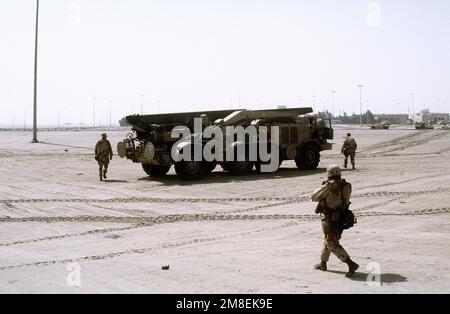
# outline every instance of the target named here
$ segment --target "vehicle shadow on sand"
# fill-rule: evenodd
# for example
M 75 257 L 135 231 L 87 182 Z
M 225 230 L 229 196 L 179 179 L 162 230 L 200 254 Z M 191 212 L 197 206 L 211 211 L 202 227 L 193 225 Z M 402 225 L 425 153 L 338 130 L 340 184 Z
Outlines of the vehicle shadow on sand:
M 402 282 L 406 282 L 408 281 L 407 277 L 403 276 L 399 274 L 387 273 L 383 274 L 380 274 L 380 280 L 381 284 L 385 283 L 386 284 L 398 283 Z M 353 277 L 350 278 L 350 280 L 362 282 L 366 281 L 371 282 L 376 279 L 374 274 L 373 274 L 358 272 L 356 272 Z M 346 272 L 329 270 L 328 272 L 336 274 L 344 275 L 347 273 Z
M 253 170 L 250 174 L 239 176 L 235 176 L 226 171 L 221 171 L 219 166 L 215 171 L 198 180 L 192 181 L 183 181 L 177 178 L 176 174 L 170 174 L 160 178 L 148 177 L 144 177 L 137 179 L 140 181 L 145 181 L 158 182 L 166 186 L 176 185 L 185 186 L 198 185 L 216 183 L 227 183 L 232 182 L 236 183 L 241 182 L 252 182 L 262 180 L 286 179 L 287 178 L 302 177 L 311 175 L 324 174 L 326 170 L 325 168 L 319 168 L 314 170 L 302 171 L 295 168 L 280 168 L 278 172 L 274 173 L 259 173 Z
M 103 182 L 106 183 L 127 183 L 130 181 L 122 180 L 116 180 L 104 179 Z

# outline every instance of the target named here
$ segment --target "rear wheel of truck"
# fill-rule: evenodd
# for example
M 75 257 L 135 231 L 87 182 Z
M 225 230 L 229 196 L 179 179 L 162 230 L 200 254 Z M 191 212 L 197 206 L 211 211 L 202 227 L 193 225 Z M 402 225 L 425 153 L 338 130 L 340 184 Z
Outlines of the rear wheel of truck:
M 196 180 L 200 178 L 205 174 L 206 170 L 206 166 L 204 162 L 200 161 L 180 161 L 182 162 L 177 162 L 175 165 L 175 170 L 178 176 L 181 180 L 188 181 Z
M 143 169 L 149 176 L 154 177 L 161 177 L 165 176 L 170 169 L 170 167 L 168 166 L 160 166 L 156 165 L 142 164 L 142 167 Z
M 233 154 L 233 161 L 229 161 L 225 162 L 223 168 L 231 174 L 235 176 L 239 176 L 249 174 L 252 170 L 254 165 L 254 161 L 249 161 L 250 157 L 249 146 L 241 143 L 236 145 L 233 149 L 234 150 Z M 242 156 L 238 154 L 245 154 Z
M 301 148 L 296 159 L 295 159 L 297 167 L 302 170 L 316 170 L 320 162 L 320 153 L 319 148 L 317 144 L 311 144 L 313 143 L 309 144 L 308 144 Z

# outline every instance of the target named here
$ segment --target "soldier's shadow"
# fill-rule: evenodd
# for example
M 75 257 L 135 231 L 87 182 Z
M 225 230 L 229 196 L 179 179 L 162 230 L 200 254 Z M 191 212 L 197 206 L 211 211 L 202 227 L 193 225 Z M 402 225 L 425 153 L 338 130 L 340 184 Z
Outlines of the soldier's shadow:
M 403 276 L 399 274 L 387 273 L 385 273 L 380 275 L 380 280 L 381 284 L 385 283 L 386 284 L 398 283 L 402 282 L 406 282 L 408 281 L 407 277 Z M 372 275 L 368 273 L 356 272 L 353 277 L 349 278 L 350 280 L 362 282 L 366 282 L 366 281 L 370 282 L 370 278 Z M 347 273 L 340 271 L 328 270 L 328 272 L 336 274 L 344 275 Z

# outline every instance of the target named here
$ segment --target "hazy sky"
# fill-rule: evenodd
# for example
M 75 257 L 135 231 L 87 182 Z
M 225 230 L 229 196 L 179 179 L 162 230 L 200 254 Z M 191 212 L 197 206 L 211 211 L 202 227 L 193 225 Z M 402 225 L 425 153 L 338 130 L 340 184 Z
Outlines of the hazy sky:
M 104 123 L 108 120 L 110 99 L 114 123 L 123 116 L 140 112 L 141 95 L 144 94 L 144 113 L 183 111 L 237 107 L 251 108 L 271 108 L 278 105 L 297 106 L 312 106 L 316 94 L 316 109 L 332 109 L 331 90 L 337 90 L 335 111 L 359 112 L 359 83 L 366 86 L 363 90 L 364 107 L 376 112 L 407 112 L 411 101 L 410 93 L 415 92 L 416 112 L 424 106 L 434 110 L 450 110 L 450 0 L 391 0 L 377 2 L 350 0 L 332 1 L 264 0 L 160 0 L 41 0 L 39 64 L 39 121 L 43 124 L 56 123 L 59 114 L 61 122 L 92 124 L 92 102 L 96 96 L 96 120 Z M 25 114 L 30 125 L 32 109 L 35 0 L 2 0 L 0 4 L 0 124 L 24 125 Z

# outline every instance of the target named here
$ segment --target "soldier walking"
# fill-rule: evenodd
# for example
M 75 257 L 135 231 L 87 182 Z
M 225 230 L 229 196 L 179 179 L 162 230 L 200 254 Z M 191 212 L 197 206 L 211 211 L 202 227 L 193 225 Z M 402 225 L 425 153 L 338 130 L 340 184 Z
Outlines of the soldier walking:
M 110 160 L 112 160 L 113 154 L 112 148 L 110 143 L 107 139 L 107 134 L 105 133 L 101 135 L 102 139 L 97 142 L 95 149 L 95 158 L 98 163 L 99 167 L 99 173 L 100 181 L 102 181 L 108 177 L 106 176 Z
M 342 231 L 339 223 L 341 216 L 342 209 L 347 208 L 350 204 L 350 199 L 352 191 L 352 185 L 341 178 L 341 171 L 338 165 L 330 165 L 327 169 L 327 173 L 328 180 L 324 182 L 322 186 L 313 193 L 310 198 L 314 202 L 319 202 L 315 212 L 322 215 L 322 226 L 324 234 L 324 243 L 321 258 L 321 262 L 313 267 L 318 270 L 326 271 L 330 253 L 333 253 L 338 259 L 347 264 L 349 269 L 345 277 L 352 277 L 359 266 L 359 265 L 352 261 L 345 249 L 340 245 L 339 241 L 341 238 L 343 230 Z
M 342 147 L 341 152 L 345 157 L 344 164 L 344 168 L 347 169 L 348 162 L 348 158 L 350 157 L 353 170 L 355 170 L 355 156 L 357 148 L 357 144 L 355 140 L 351 135 L 352 134 L 348 133 Z

